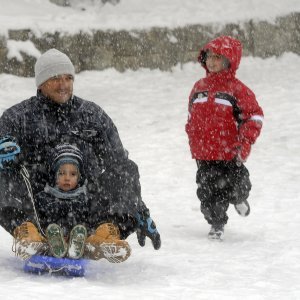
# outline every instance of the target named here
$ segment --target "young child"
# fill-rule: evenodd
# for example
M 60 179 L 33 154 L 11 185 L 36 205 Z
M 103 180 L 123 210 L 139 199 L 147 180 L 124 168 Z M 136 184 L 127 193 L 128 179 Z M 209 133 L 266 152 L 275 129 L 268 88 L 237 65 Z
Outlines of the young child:
M 56 257 L 63 257 L 67 255 L 71 258 L 78 259 L 83 255 L 84 249 L 84 245 L 87 235 L 87 229 L 89 225 L 89 203 L 84 183 L 84 171 L 82 154 L 78 148 L 69 144 L 64 144 L 56 146 L 51 156 L 50 179 L 44 190 L 36 195 L 35 204 L 42 229 L 45 233 L 50 249 L 51 254 Z
M 192 158 L 196 160 L 198 169 L 196 177 L 196 181 L 198 186 L 197 195 L 201 203 L 201 210 L 207 222 L 212 226 L 208 235 L 209 239 L 223 239 L 224 227 L 228 220 L 227 211 L 230 203 L 234 205 L 238 213 L 242 216 L 247 216 L 250 212 L 250 207 L 247 201 L 251 187 L 248 171 L 244 164 L 250 153 L 251 147 L 255 142 L 260 133 L 263 121 L 263 112 L 256 100 L 254 93 L 239 80 L 235 77 L 242 55 L 242 46 L 240 41 L 228 36 L 221 36 L 210 42 L 201 49 L 198 60 L 206 72 L 206 77 L 196 82 L 189 96 L 188 119 L 186 126 Z
M 127 242 L 120 239 L 119 227 L 107 221 L 106 215 L 102 217 L 102 221 L 94 233 L 93 229 L 99 219 L 95 220 L 92 217 L 95 213 L 91 200 L 86 191 L 83 159 L 81 151 L 73 145 L 65 144 L 56 146 L 52 154 L 49 162 L 50 166 L 50 179 L 44 190 L 36 195 L 35 200 L 35 206 L 41 230 L 46 238 L 42 237 L 35 225 L 31 222 L 24 223 L 18 228 L 27 227 L 29 234 L 27 237 L 27 254 L 24 258 L 30 257 L 28 249 L 32 250 L 30 255 L 42 252 L 48 254 L 45 245 L 49 245 L 50 255 L 57 257 L 62 257 L 67 256 L 74 259 L 84 256 L 88 258 L 97 260 L 101 258 L 105 258 L 111 262 L 122 262 L 128 258 L 131 250 Z M 32 245 L 39 245 L 34 252 Z M 96 211 L 97 217 L 100 213 Z M 31 243 L 28 242 L 31 237 Z

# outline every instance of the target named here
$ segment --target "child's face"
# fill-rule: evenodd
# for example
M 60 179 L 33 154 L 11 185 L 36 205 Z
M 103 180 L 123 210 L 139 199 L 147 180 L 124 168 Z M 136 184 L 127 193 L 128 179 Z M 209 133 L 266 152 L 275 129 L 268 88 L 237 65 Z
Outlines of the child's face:
M 224 68 L 224 60 L 222 56 L 213 52 L 209 51 L 207 54 L 206 62 L 206 66 L 209 72 L 212 73 L 217 73 L 223 70 Z
M 79 179 L 79 173 L 78 169 L 75 165 L 67 163 L 60 166 L 57 177 L 57 181 L 56 183 L 59 188 L 64 191 L 69 191 L 77 187 Z

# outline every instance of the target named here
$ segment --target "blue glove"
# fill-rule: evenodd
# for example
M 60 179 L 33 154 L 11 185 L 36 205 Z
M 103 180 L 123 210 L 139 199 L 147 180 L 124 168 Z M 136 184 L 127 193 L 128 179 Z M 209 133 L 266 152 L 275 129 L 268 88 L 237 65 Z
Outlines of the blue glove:
M 20 148 L 15 141 L 13 137 L 8 136 L 0 139 L 0 171 L 6 169 L 10 168 L 10 166 L 14 163 L 16 159 L 16 155 L 20 153 Z
M 151 218 L 149 214 L 149 212 L 147 212 L 143 214 L 137 214 L 136 217 L 138 226 L 137 231 L 137 238 L 139 243 L 142 248 L 145 244 L 146 236 L 150 238 L 152 242 L 154 249 L 157 250 L 161 247 L 161 242 L 160 235 L 157 230 L 154 222 Z

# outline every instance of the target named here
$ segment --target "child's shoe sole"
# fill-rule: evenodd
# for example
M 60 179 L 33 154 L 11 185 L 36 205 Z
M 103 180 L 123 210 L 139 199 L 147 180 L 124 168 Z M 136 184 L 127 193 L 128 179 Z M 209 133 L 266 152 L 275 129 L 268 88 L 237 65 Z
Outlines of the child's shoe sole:
M 74 259 L 78 259 L 83 256 L 85 245 L 85 241 L 87 237 L 87 232 L 86 228 L 82 225 L 76 225 L 72 230 L 70 234 L 69 244 L 68 249 L 68 257 Z
M 247 217 L 250 213 L 250 208 L 249 204 L 247 200 L 245 200 L 242 202 L 234 205 L 234 206 L 239 215 L 244 216 L 242 217 Z
M 54 257 L 60 258 L 65 256 L 67 252 L 67 245 L 64 238 L 62 230 L 60 226 L 56 224 L 51 224 L 47 227 L 46 231 L 46 235 L 50 249 L 51 253 Z

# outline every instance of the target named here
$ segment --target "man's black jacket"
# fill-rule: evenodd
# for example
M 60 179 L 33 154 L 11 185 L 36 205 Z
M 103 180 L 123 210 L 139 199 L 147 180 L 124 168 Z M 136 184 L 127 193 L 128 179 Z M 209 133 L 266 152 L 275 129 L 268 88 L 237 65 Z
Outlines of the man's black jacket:
M 49 180 L 48 156 L 51 151 L 57 144 L 64 143 L 74 144 L 82 151 L 85 162 L 85 173 L 87 181 L 87 189 L 93 196 L 94 202 L 91 206 L 91 210 L 95 210 L 99 215 L 104 214 L 128 216 L 133 219 L 137 212 L 145 212 L 147 208 L 141 198 L 141 193 L 138 168 L 136 164 L 128 158 L 128 153 L 123 147 L 117 129 L 107 114 L 95 103 L 73 96 L 71 100 L 65 104 L 57 104 L 46 98 L 38 91 L 37 95 L 6 110 L 0 118 L 0 137 L 9 135 L 15 138 L 21 149 L 18 159 L 18 163 L 24 165 L 29 172 L 34 195 L 43 190 L 45 185 Z M 32 206 L 26 188 L 21 177 L 16 170 L 0 171 L 0 225 L 11 233 L 15 226 L 27 219 L 32 218 Z

